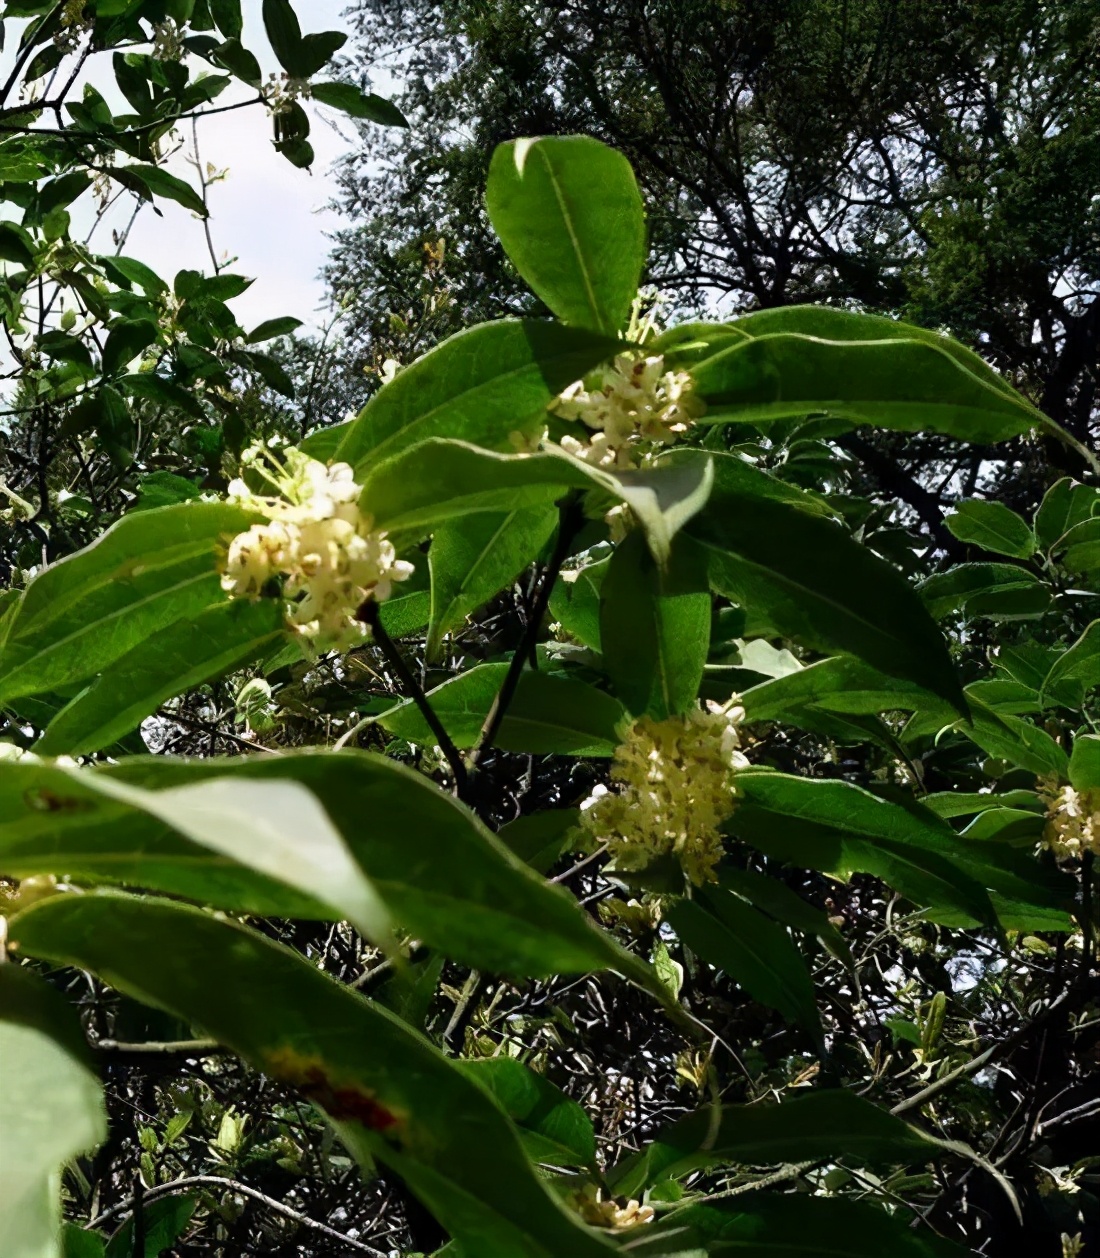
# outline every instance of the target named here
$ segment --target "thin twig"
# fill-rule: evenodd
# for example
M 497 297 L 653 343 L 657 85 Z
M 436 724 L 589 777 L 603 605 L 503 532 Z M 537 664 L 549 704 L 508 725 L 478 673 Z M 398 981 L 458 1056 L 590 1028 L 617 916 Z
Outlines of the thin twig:
M 464 795 L 467 783 L 467 771 L 461 755 L 426 696 L 423 689 L 412 673 L 398 648 L 381 623 L 379 604 L 370 597 L 361 605 L 356 614 L 357 618 L 371 629 L 373 639 L 383 653 L 396 674 L 407 696 L 411 698 L 427 723 L 451 769 L 459 797 Z

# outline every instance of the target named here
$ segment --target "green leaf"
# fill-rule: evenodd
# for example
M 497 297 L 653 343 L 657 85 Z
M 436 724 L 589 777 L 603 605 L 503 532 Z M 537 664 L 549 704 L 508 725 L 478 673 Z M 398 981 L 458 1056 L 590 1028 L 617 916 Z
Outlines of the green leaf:
M 249 344 L 259 344 L 277 338 L 290 335 L 302 325 L 302 321 L 289 315 L 264 321 L 255 327 L 246 338 Z
M 0 1181 L 0 1250 L 6 1258 L 60 1258 L 59 1237 L 61 1226 L 60 1175 L 62 1163 L 91 1150 L 107 1137 L 107 1126 L 100 1085 L 89 1058 L 78 1019 L 61 995 L 24 967 L 11 963 L 0 965 L 0 1106 L 4 1119 Z
M 533 1161 L 560 1166 L 594 1167 L 596 1162 L 596 1140 L 591 1120 L 582 1108 L 542 1076 L 513 1058 L 501 1056 L 479 1060 L 458 1061 L 458 1068 L 492 1095 L 498 1104 L 518 1126 L 525 1149 Z
M 512 1124 L 485 1092 L 396 1016 L 343 988 L 305 959 L 253 931 L 192 908 L 161 901 L 104 893 L 52 898 L 17 916 L 11 930 L 23 953 L 94 972 L 121 991 L 190 1021 L 275 1079 L 295 1087 L 327 1113 L 344 1142 L 364 1162 L 369 1154 L 396 1168 L 447 1229 L 471 1253 L 507 1253 L 518 1258 L 547 1258 L 566 1253 L 591 1258 L 607 1252 L 606 1246 L 553 1200 L 524 1157 Z
M 665 910 L 665 916 L 685 946 L 725 973 L 758 1002 L 778 1011 L 786 1020 L 803 1028 L 817 1042 L 823 1036 L 811 978 L 802 957 L 785 930 L 731 893 L 702 890 L 695 900 L 677 899 Z
M 111 325 L 102 353 L 102 369 L 105 376 L 115 376 L 158 339 L 158 326 L 150 321 L 121 319 Z
M 0 222 L 0 260 L 8 261 L 27 268 L 33 268 L 35 264 L 35 248 L 33 238 L 20 225 L 10 222 Z
M 1064 652 L 1051 668 L 1043 683 L 1040 697 L 1044 698 L 1053 691 L 1056 686 L 1067 681 L 1081 682 L 1089 691 L 1100 684 L 1100 620 L 1093 620 L 1070 648 Z
M 219 30 L 226 39 L 240 39 L 243 27 L 241 0 L 208 0 L 211 16 Z
M 160 167 L 144 164 L 110 169 L 110 175 L 149 200 L 156 196 L 175 201 L 204 220 L 209 214 L 202 199 L 188 183 Z
M 252 662 L 282 637 L 284 622 L 279 602 L 269 599 L 256 601 L 228 600 L 152 634 L 109 668 L 58 713 L 33 748 L 40 755 L 84 756 L 112 745 L 158 709 L 167 700 Z
M 193 500 L 202 497 L 202 490 L 191 480 L 166 471 L 158 471 L 142 478 L 136 486 L 139 495 L 138 502 L 131 507 L 131 511 L 147 510 Z
M 150 889 L 199 901 L 221 909 L 266 917 L 324 919 L 332 911 L 304 895 L 266 878 L 210 848 L 194 845 L 155 817 L 114 800 L 94 788 L 92 773 L 76 773 L 45 763 L 25 761 L 4 764 L 0 777 L 0 869 L 6 877 L 22 878 L 43 874 L 65 874 L 79 884 L 109 883 Z M 121 777 L 140 777 L 142 761 L 138 758 L 126 761 Z
M 627 717 L 624 708 L 616 699 L 582 681 L 528 669 L 521 674 L 516 693 L 503 720 L 496 743 L 503 750 L 537 755 L 548 754 L 601 757 L 611 757 L 618 742 L 617 729 Z M 450 737 L 461 750 L 473 746 L 508 670 L 508 664 L 482 664 L 428 692 L 428 698 Z M 412 700 L 406 700 L 375 719 L 387 730 L 411 742 L 433 746 L 434 737 Z
M 915 710 L 932 700 L 930 692 L 901 679 L 889 677 L 851 657 L 839 656 L 820 661 L 800 670 L 763 682 L 743 692 L 742 701 L 748 722 L 771 721 L 792 715 L 809 704 L 830 711 L 864 715 L 903 710 Z
M 312 83 L 311 92 L 313 99 L 337 109 L 354 118 L 368 120 L 384 126 L 408 127 L 408 121 L 398 107 L 388 100 L 373 93 L 367 93 L 352 84 L 340 82 Z
M 494 450 L 512 450 L 512 434 L 545 422 L 544 411 L 561 391 L 618 350 L 618 341 L 539 320 L 504 320 L 475 326 L 449 338 L 405 368 L 372 398 L 344 436 L 335 457 L 352 465 L 358 474 L 432 436 L 460 439 Z
M 610 1185 L 617 1195 L 640 1196 L 643 1189 L 666 1178 L 679 1178 L 691 1172 L 729 1163 L 754 1166 L 803 1161 L 840 1161 L 859 1166 L 924 1163 L 944 1154 L 944 1148 L 904 1121 L 846 1088 L 832 1088 L 811 1092 L 777 1104 L 726 1105 L 717 1117 L 710 1108 L 698 1111 L 665 1128 L 653 1142 L 609 1172 Z
M 551 615 L 570 635 L 595 651 L 602 651 L 600 631 L 600 591 L 610 565 L 610 557 L 586 564 L 582 569 L 564 572 L 559 577 L 552 592 L 549 606 Z
M 911 681 L 966 711 L 963 695 L 944 639 L 915 592 L 895 569 L 854 540 L 839 524 L 777 498 L 773 480 L 734 456 L 715 459 L 715 487 L 705 508 L 688 524 L 687 532 L 706 547 L 710 555 L 710 578 L 713 589 L 756 613 L 762 613 L 780 633 L 814 649 L 852 654 L 884 673 Z
M 722 889 L 738 895 L 782 924 L 818 938 L 830 953 L 851 969 L 854 964 L 849 946 L 825 913 L 809 904 L 777 878 L 754 871 L 724 867 L 719 870 L 718 879 Z
M 683 713 L 695 705 L 710 645 L 711 600 L 707 582 L 706 556 L 702 549 L 682 536 L 676 539 L 667 567 L 659 570 L 640 532 L 631 533 L 615 550 L 600 591 L 600 637 L 606 667 L 618 695 L 635 716 L 650 715 L 658 719 Z
M 690 1204 L 665 1215 L 652 1236 L 651 1245 L 665 1230 L 683 1258 L 698 1252 L 740 1258 L 884 1258 L 962 1258 L 969 1252 L 946 1242 L 927 1229 L 916 1230 L 905 1215 L 892 1215 L 877 1206 L 838 1197 L 826 1198 L 798 1193 L 770 1194 L 761 1192 L 741 1195 L 723 1204 Z
M 544 876 L 566 851 L 578 826 L 580 814 L 579 809 L 567 808 L 555 808 L 519 817 L 503 826 L 496 835 L 518 858 Z
M 1047 587 L 1035 574 L 1014 565 L 991 563 L 967 563 L 928 577 L 919 587 L 920 595 L 932 615 L 938 620 L 959 612 L 969 618 L 984 617 L 1003 620 L 1031 618 L 1042 615 L 1052 600 Z
M 438 658 L 443 637 L 463 625 L 467 617 L 484 605 L 511 582 L 536 558 L 553 533 L 558 520 L 558 513 L 551 507 L 518 508 L 505 513 L 476 515 L 446 523 L 435 532 L 429 552 L 432 611 L 425 652 L 429 661 Z
M 981 445 L 1006 440 L 1050 421 L 984 367 L 976 367 L 975 356 L 937 334 L 887 320 L 810 307 L 792 307 L 751 316 L 732 325 L 745 339 L 700 362 L 693 371 L 696 389 L 708 404 L 707 422 L 767 423 L 821 414 L 902 431 L 932 431 Z
M 945 523 L 950 532 L 960 540 L 993 552 L 1026 560 L 1037 551 L 1038 544 L 1035 536 L 1023 518 L 999 501 L 968 500 L 959 504 L 955 513 L 946 517 Z
M 347 33 L 339 31 L 325 31 L 304 35 L 296 58 L 299 77 L 309 78 L 323 69 L 346 43 L 348 38 Z
M 696 453 L 689 459 L 644 470 L 609 473 L 554 449 L 541 454 L 501 455 L 464 442 L 433 438 L 365 472 L 360 506 L 380 528 L 418 538 L 447 521 L 472 514 L 488 512 L 497 514 L 520 507 L 547 507 L 562 497 L 568 488 L 595 489 L 630 506 L 659 564 L 666 561 L 674 534 L 704 505 L 711 486 L 712 460 Z
M 971 685 L 965 689 L 971 712 L 971 722 L 960 721 L 945 705 L 932 703 L 921 706 L 904 728 L 903 737 L 908 742 L 917 737 L 933 735 L 939 740 L 947 732 L 952 730 L 968 738 L 990 756 L 1002 758 L 1019 767 L 1039 775 L 1065 776 L 1068 764 L 1064 751 L 1046 731 L 1018 717 L 997 712 L 982 701 Z
M 846 782 L 802 778 L 784 774 L 753 771 L 737 775 L 742 797 L 728 825 L 738 836 L 771 856 L 846 878 L 853 872 L 864 872 L 882 878 L 917 905 L 955 907 L 981 922 L 992 923 L 995 914 L 983 885 L 953 860 L 959 849 L 958 836 L 940 819 L 914 805 L 902 807 Z
M 164 1198 L 153 1202 L 144 1208 L 144 1245 L 142 1251 L 143 1258 L 159 1258 L 178 1241 L 186 1229 L 199 1203 L 199 1199 L 195 1196 L 179 1195 Z M 133 1217 L 131 1216 L 115 1233 L 105 1251 L 104 1258 L 134 1258 Z
M 1068 478 L 1062 478 L 1047 491 L 1035 516 L 1034 529 L 1039 542 L 1045 551 L 1051 551 L 1070 529 L 1096 515 L 1100 510 L 1100 492 L 1095 487 L 1083 485 Z
M 491 972 L 538 976 L 611 967 L 655 991 L 652 971 L 594 925 L 569 894 L 544 882 L 517 858 L 465 807 L 425 777 L 383 757 L 356 752 L 317 751 L 275 756 L 182 760 L 166 757 L 132 757 L 107 771 L 71 771 L 45 801 L 46 810 L 16 801 L 16 813 L 30 811 L 36 820 L 39 850 L 45 833 L 58 845 L 97 819 L 87 797 L 96 792 L 137 809 L 223 855 L 223 865 L 246 863 L 278 880 L 308 876 L 311 890 L 332 886 L 331 896 L 355 898 L 366 912 L 365 880 L 393 918 L 423 943 L 464 964 Z M 69 870 L 71 860 L 60 852 L 35 851 L 23 828 L 23 856 L 45 872 Z M 176 891 L 180 872 L 168 865 L 155 889 Z M 218 819 L 221 808 L 243 816 L 238 835 Z M 252 806 L 266 833 L 245 840 Z M 339 884 L 348 857 L 358 868 L 343 891 Z M 10 874 L 4 830 L 0 825 L 0 864 Z M 101 830 L 91 832 L 99 845 L 113 840 Z M 195 803 L 187 818 L 172 810 Z M 4 775 L 23 769 L 20 764 L 5 767 Z
M 217 569 L 218 548 L 251 523 L 250 515 L 227 503 L 190 502 L 124 517 L 88 547 L 47 568 L 30 583 L 10 621 L 6 640 L 0 650 L 0 706 L 24 695 L 43 693 L 87 678 L 109 666 L 160 629 L 223 600 Z
M 1077 791 L 1100 790 L 1100 736 L 1093 734 L 1078 734 L 1074 740 L 1069 769 L 1069 781 Z
M 106 1258 L 104 1240 L 98 1233 L 86 1230 L 73 1223 L 65 1223 L 61 1233 L 61 1258 Z
M 639 285 L 646 255 L 645 222 L 641 198 L 630 164 L 623 155 L 593 139 L 581 136 L 515 140 L 498 146 L 491 161 L 486 196 L 489 217 L 504 249 L 524 280 L 553 313 L 564 322 L 614 335 L 625 327 Z
M 302 32 L 292 4 L 287 0 L 263 0 L 262 13 L 266 34 L 277 59 L 282 68 L 292 77 L 302 77 L 300 66 L 302 39 Z

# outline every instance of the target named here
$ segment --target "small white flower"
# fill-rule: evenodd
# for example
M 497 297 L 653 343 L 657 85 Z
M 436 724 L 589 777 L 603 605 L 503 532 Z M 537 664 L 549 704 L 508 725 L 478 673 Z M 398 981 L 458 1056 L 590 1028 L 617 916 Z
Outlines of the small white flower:
M 154 59 L 163 62 L 177 62 L 183 59 L 185 51 L 182 30 L 173 19 L 168 18 L 153 25 L 152 54 Z
M 661 856 L 675 856 L 690 881 L 697 885 L 714 878 L 713 869 L 722 856 L 721 825 L 733 811 L 737 800 L 736 773 L 750 764 L 740 749 L 739 727 L 745 715 L 737 700 L 658 721 L 645 716 L 628 727 L 614 756 L 611 774 L 613 790 L 598 785 L 582 806 L 581 825 L 599 842 L 606 843 L 618 869 L 644 869 Z
M 1092 789 L 1078 791 L 1069 785 L 1060 787 L 1047 783 L 1042 790 L 1047 800 L 1047 823 L 1042 838 L 1042 844 L 1052 851 L 1058 860 L 1080 859 L 1087 852 L 1100 853 L 1100 790 Z

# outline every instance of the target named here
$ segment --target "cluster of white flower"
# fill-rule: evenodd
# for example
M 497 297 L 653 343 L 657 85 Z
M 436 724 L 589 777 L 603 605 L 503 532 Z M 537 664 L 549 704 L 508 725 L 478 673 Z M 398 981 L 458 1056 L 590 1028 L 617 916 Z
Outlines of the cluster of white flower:
M 588 1224 L 618 1232 L 628 1231 L 639 1225 L 652 1222 L 655 1216 L 652 1206 L 640 1204 L 636 1199 L 627 1200 L 622 1206 L 612 1197 L 605 1197 L 602 1190 L 593 1185 L 589 1185 L 574 1195 L 574 1204 L 577 1211 Z
M 82 37 L 94 24 L 94 18 L 85 15 L 85 0 L 68 0 L 60 16 L 58 30 L 53 37 L 53 42 L 64 54 L 75 51 Z
M 721 826 L 733 810 L 737 796 L 735 774 L 750 764 L 741 750 L 739 726 L 744 719 L 744 710 L 735 698 L 725 705 L 708 704 L 708 710 L 695 709 L 684 716 L 659 721 L 646 717 L 631 724 L 615 753 L 611 773 L 614 791 L 599 786 L 583 806 L 582 825 L 597 841 L 606 843 L 618 869 L 643 869 L 662 856 L 676 857 L 689 880 L 697 885 L 714 878 L 713 869 L 722 856 Z
M 1043 843 L 1059 860 L 1080 859 L 1087 851 L 1100 855 L 1100 789 L 1087 789 L 1079 792 L 1069 785 L 1061 787 L 1048 786 L 1042 791 L 1047 800 L 1047 823 L 1043 833 Z
M 580 380 L 560 394 L 552 409 L 560 418 L 583 423 L 594 434 L 585 441 L 569 436 L 563 437 L 560 445 L 568 452 L 596 466 L 619 469 L 637 467 L 654 449 L 672 444 L 703 412 L 704 406 L 694 393 L 690 374 L 665 370 L 663 355 L 642 356 L 626 353 L 618 355 L 611 366 L 603 369 L 595 387 L 589 391 Z
M 384 532 L 373 531 L 371 518 L 362 514 L 357 503 L 361 492 L 349 465 L 340 463 L 328 466 L 295 449 L 288 450 L 282 462 L 264 447 L 253 447 L 243 458 L 278 491 L 278 496 L 255 495 L 241 479 L 231 483 L 229 496 L 243 507 L 266 516 L 269 523 L 255 525 L 231 541 L 221 585 L 233 597 L 259 598 L 273 578 L 280 577 L 290 626 L 320 649 L 346 650 L 363 639 L 365 628 L 355 615 L 365 599 L 386 600 L 394 583 L 406 579 L 413 571 L 412 565 L 398 559 Z
M 272 72 L 265 85 L 264 92 L 270 114 L 275 117 L 289 112 L 296 101 L 311 98 L 311 87 L 309 79 L 291 77 L 284 71 L 280 76 Z
M 153 29 L 152 52 L 153 59 L 163 62 L 178 62 L 184 57 L 183 29 L 170 17 L 163 21 L 155 24 Z

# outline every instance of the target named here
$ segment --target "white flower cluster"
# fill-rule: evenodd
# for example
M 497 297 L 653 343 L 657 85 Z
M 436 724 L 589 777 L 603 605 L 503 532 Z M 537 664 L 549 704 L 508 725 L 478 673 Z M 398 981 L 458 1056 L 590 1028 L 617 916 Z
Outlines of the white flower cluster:
M 154 59 L 163 62 L 177 62 L 183 59 L 185 50 L 182 30 L 173 19 L 169 18 L 155 24 L 153 29 L 152 54 Z
M 1048 805 L 1047 822 L 1042 839 L 1044 845 L 1053 852 L 1058 860 L 1080 859 L 1085 853 L 1090 851 L 1100 856 L 1100 789 L 1087 789 L 1079 792 L 1069 785 L 1060 788 L 1053 786 L 1044 790 Z
M 615 753 L 611 773 L 614 792 L 599 786 L 583 806 L 582 825 L 597 841 L 606 843 L 618 869 L 643 869 L 662 856 L 676 857 L 690 881 L 697 885 L 714 878 L 713 871 L 722 854 L 721 826 L 733 810 L 737 796 L 735 774 L 750 764 L 741 750 L 739 727 L 745 714 L 736 698 L 723 706 L 710 704 L 707 711 L 696 709 L 683 716 L 658 721 L 645 716 L 628 727 Z
M 291 77 L 285 71 L 281 75 L 271 74 L 265 86 L 265 96 L 270 114 L 275 117 L 289 112 L 293 104 L 300 99 L 307 99 L 311 97 L 311 85 L 308 79 Z
M 85 15 L 85 0 L 68 0 L 59 18 L 59 28 L 53 37 L 53 43 L 64 53 L 71 53 L 77 48 L 83 35 L 94 25 L 94 18 Z
M 628 1200 L 621 1207 L 614 1198 L 604 1196 L 603 1191 L 594 1185 L 587 1185 L 584 1189 L 574 1195 L 574 1204 L 577 1211 L 588 1224 L 618 1232 L 628 1231 L 639 1225 L 652 1222 L 656 1213 L 651 1206 L 641 1204 L 635 1199 Z
M 393 546 L 358 509 L 359 489 L 349 465 L 340 463 L 328 466 L 295 449 L 288 450 L 282 462 L 262 446 L 246 452 L 244 459 L 278 491 L 278 496 L 255 495 L 241 479 L 230 484 L 230 497 L 244 508 L 265 515 L 270 523 L 254 525 L 234 538 L 228 550 L 222 586 L 233 597 L 258 598 L 274 578 L 282 578 L 282 593 L 290 626 L 320 649 L 346 650 L 363 639 L 364 629 L 355 612 L 368 597 L 381 602 L 389 596 L 393 582 L 403 581 L 414 571 L 411 564 L 398 560 Z
M 594 434 L 583 442 L 571 436 L 562 437 L 561 445 L 567 452 L 596 466 L 619 469 L 635 467 L 657 447 L 671 445 L 703 412 L 704 406 L 694 393 L 690 374 L 665 370 L 663 355 L 639 356 L 624 352 L 601 372 L 597 386 L 588 391 L 580 380 L 560 394 L 552 410 L 563 419 L 582 422 Z

